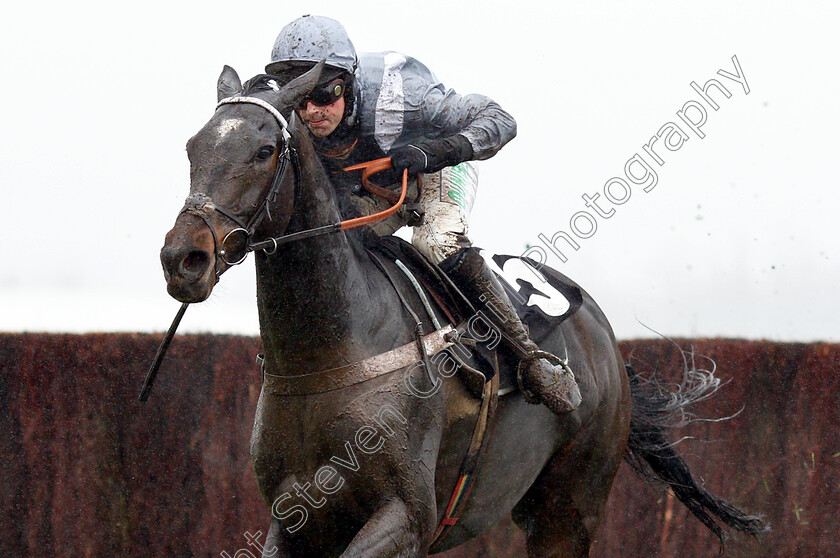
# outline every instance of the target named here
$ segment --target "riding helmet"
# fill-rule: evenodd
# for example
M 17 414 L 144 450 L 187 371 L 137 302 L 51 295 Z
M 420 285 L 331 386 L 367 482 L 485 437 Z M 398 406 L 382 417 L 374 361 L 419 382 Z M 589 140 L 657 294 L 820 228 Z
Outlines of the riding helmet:
M 357 65 L 357 57 L 355 49 L 344 27 L 336 20 L 321 16 L 305 15 L 291 22 L 283 28 L 275 41 L 271 55 L 271 61 L 265 68 L 268 74 L 277 74 L 296 66 L 309 66 L 325 59 L 327 65 L 353 76 Z

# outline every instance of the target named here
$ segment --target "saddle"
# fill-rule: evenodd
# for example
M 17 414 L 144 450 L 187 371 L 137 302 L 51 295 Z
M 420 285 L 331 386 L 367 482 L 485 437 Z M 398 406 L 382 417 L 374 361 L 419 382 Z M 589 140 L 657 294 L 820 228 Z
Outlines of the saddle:
M 489 379 L 498 374 L 498 394 L 505 395 L 518 389 L 516 374 L 518 359 L 498 338 L 488 334 L 488 324 L 484 314 L 466 297 L 445 273 L 408 242 L 393 236 L 382 236 L 369 250 L 377 262 L 394 284 L 402 276 L 402 282 L 411 284 L 417 295 L 409 298 L 401 295 L 403 302 L 417 315 L 435 321 L 429 314 L 441 313 L 456 330 L 448 338 L 455 343 L 448 351 L 459 363 L 458 375 L 472 393 L 480 398 Z M 583 302 L 580 288 L 562 275 L 527 258 L 493 255 L 491 264 L 523 322 L 529 328 L 532 339 L 539 345 L 551 335 L 555 341 L 560 337 L 558 326 L 577 311 Z M 424 294 L 419 290 L 421 285 L 425 291 L 428 304 L 423 302 Z
M 436 332 L 445 331 L 446 351 L 457 363 L 457 374 L 472 396 L 479 400 L 475 413 L 474 430 L 456 482 L 435 533 L 430 549 L 431 554 L 442 550 L 447 536 L 467 508 L 472 481 L 479 469 L 499 397 L 517 391 L 519 383 L 517 377 L 518 358 L 508 349 L 491 320 L 479 323 L 486 318 L 482 310 L 466 297 L 445 273 L 410 244 L 397 237 L 383 235 L 368 250 L 371 257 L 393 285 L 403 305 L 413 316 L 417 325 L 415 332 L 418 347 L 425 343 L 423 323 L 431 322 Z M 583 297 L 580 288 L 554 270 L 540 267 L 531 260 L 509 256 L 494 256 L 488 263 L 498 276 L 523 323 L 530 328 L 531 338 L 538 344 L 551 338 L 553 351 L 565 346 L 558 326 L 581 307 Z M 417 353 L 422 358 L 427 372 L 431 369 L 432 358 L 422 349 Z M 442 318 L 449 322 L 444 329 L 441 323 Z

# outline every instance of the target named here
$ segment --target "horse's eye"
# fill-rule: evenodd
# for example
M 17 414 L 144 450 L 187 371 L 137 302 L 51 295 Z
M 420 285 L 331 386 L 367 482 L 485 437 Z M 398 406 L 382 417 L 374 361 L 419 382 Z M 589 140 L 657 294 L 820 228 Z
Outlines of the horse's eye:
M 255 159 L 259 161 L 264 161 L 271 157 L 275 150 L 275 146 L 267 145 L 260 148 L 255 155 Z

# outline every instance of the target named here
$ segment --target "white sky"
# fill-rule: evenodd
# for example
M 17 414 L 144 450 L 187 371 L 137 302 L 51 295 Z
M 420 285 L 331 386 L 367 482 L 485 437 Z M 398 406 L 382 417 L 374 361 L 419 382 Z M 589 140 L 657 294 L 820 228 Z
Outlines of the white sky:
M 289 3 L 267 2 L 17 3 L 4 9 L 0 48 L 2 58 L 0 176 L 2 187 L 2 262 L 0 266 L 0 331 L 165 331 L 179 304 L 167 296 L 157 253 L 188 191 L 188 166 L 183 144 L 213 113 L 216 80 L 224 63 L 234 66 L 244 79 L 262 71 L 281 26 L 303 13 L 327 14 L 343 22 L 359 50 L 400 50 L 425 62 L 449 88 L 490 95 L 517 118 L 520 135 L 497 156 L 481 165 L 481 183 L 472 221 L 474 243 L 498 253 L 519 253 L 545 235 L 568 229 L 570 216 L 586 208 L 580 195 L 601 192 L 607 179 L 624 174 L 624 165 L 687 101 L 700 99 L 689 85 L 715 77 L 733 92 L 704 124 L 705 140 L 693 136 L 676 152 L 663 152 L 657 187 L 647 194 L 637 187 L 630 198 L 610 219 L 598 219 L 598 231 L 563 263 L 552 256 L 548 262 L 580 283 L 600 302 L 620 338 L 652 335 L 641 323 L 667 335 L 840 341 L 840 253 L 836 212 L 840 206 L 836 163 L 840 123 L 836 2 L 728 2 L 468 2 L 378 3 L 359 1 Z M 191 306 L 180 330 L 258 334 L 253 267 L 245 265 L 226 274 L 209 302 Z M 733 73 L 732 55 L 737 56 L 751 91 L 715 74 L 720 68 Z

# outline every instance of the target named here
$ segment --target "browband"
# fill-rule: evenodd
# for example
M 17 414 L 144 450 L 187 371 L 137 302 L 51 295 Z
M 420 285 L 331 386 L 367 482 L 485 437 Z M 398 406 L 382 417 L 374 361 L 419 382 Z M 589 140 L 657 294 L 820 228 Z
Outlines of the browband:
M 286 120 L 276 108 L 265 100 L 254 97 L 242 96 L 227 97 L 218 102 L 216 108 L 226 104 L 253 104 L 263 108 L 272 114 L 279 123 L 284 140 L 288 142 L 291 138 L 288 128 L 288 124 Z

